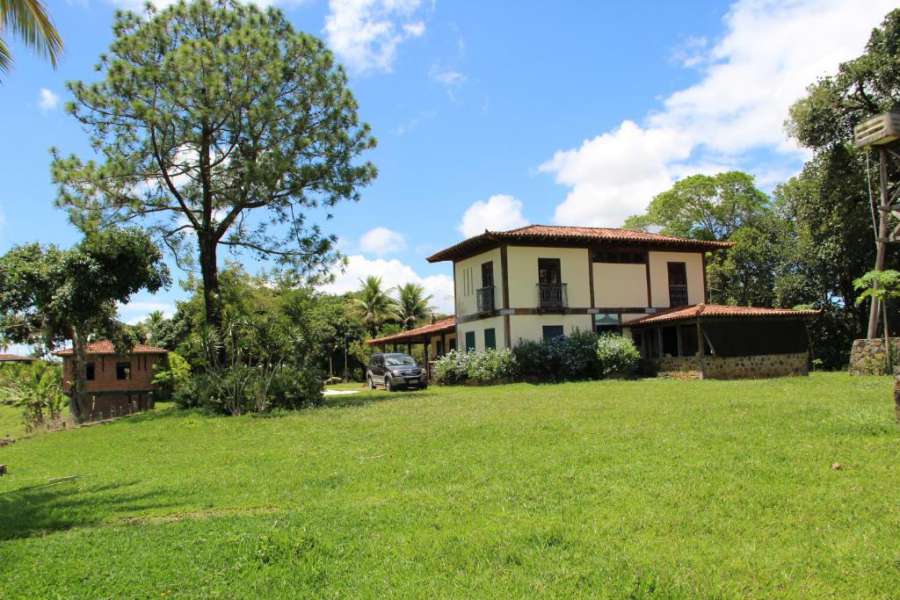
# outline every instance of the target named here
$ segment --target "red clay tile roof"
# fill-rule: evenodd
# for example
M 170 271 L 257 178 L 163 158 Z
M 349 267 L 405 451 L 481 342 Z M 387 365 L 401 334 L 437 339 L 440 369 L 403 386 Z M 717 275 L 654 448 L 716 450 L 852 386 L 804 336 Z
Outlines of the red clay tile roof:
M 733 243 L 725 241 L 711 241 L 690 239 L 625 229 L 589 227 L 532 225 L 507 231 L 487 231 L 436 253 L 428 258 L 428 262 L 438 262 L 448 260 L 458 260 L 494 246 L 502 242 L 515 243 L 542 243 L 548 245 L 560 244 L 571 245 L 583 245 L 603 243 L 633 244 L 633 245 L 694 251 L 711 251 L 731 247 Z
M 29 357 L 11 354 L 0 354 L 0 362 L 32 362 L 36 359 Z
M 100 340 L 92 343 L 89 343 L 86 350 L 87 354 L 117 354 L 112 341 L 108 340 Z M 134 354 L 165 354 L 169 351 L 165 349 L 142 344 L 136 344 L 129 353 Z M 58 356 L 68 356 L 73 354 L 73 348 L 66 349 L 53 353 Z
M 708 304 L 699 304 L 662 310 L 654 314 L 626 323 L 628 327 L 649 325 L 695 319 L 699 317 L 706 318 L 769 318 L 812 317 L 820 314 L 820 310 L 803 310 Z
M 449 317 L 430 324 L 409 330 L 400 332 L 379 338 L 368 340 L 368 345 L 373 345 L 385 343 L 404 343 L 417 337 L 451 331 L 455 329 L 456 325 L 456 317 Z

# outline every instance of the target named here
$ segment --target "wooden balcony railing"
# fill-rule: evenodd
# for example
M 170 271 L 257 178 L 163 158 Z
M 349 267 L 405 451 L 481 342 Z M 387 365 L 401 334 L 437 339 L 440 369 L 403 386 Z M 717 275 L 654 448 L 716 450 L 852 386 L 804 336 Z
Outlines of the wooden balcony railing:
M 495 301 L 494 286 L 481 288 L 476 290 L 477 309 L 479 313 L 485 313 L 493 311 L 495 307 Z
M 537 284 L 538 298 L 538 307 L 545 310 L 554 309 L 561 309 L 567 307 L 567 291 L 566 284 L 563 283 L 559 284 Z

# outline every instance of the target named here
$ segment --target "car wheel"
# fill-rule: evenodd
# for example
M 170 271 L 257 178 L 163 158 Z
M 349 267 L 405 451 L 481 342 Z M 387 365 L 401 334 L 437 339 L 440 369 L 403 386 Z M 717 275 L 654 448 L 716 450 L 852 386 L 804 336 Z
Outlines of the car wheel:
M 419 388 L 420 390 L 424 390 L 427 389 L 428 385 L 426 384 L 421 384 Z
M 384 386 L 386 391 L 391 392 L 395 391 L 395 387 L 394 386 L 391 378 L 386 376 Z
M 376 386 L 372 377 L 370 375 L 368 378 L 368 386 L 370 390 L 375 390 Z

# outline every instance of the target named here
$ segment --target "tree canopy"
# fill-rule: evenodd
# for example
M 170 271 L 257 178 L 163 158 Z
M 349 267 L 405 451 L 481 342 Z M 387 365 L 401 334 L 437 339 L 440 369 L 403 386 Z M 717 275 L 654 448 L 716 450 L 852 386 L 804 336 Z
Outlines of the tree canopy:
M 133 294 L 141 290 L 154 292 L 169 284 L 169 274 L 159 250 L 142 231 L 135 229 L 107 229 L 88 236 L 76 246 L 68 250 L 31 244 L 15 247 L 0 258 L 0 330 L 3 340 L 22 343 L 43 342 L 48 349 L 66 340 L 73 341 L 76 379 L 73 413 L 78 417 L 84 387 L 83 358 L 89 335 L 96 334 L 113 337 L 119 328 L 116 319 L 116 303 L 128 301 Z
M 264 10 L 232 0 L 198 0 L 189 4 L 181 2 L 158 12 L 149 6 L 147 17 L 128 12 L 117 12 L 113 28 L 115 39 L 97 67 L 101 78 L 93 83 L 73 82 L 68 85 L 76 100 L 67 109 L 82 124 L 100 158 L 87 160 L 53 151 L 52 175 L 59 186 L 58 205 L 69 209 L 72 221 L 86 228 L 140 222 L 168 246 L 180 262 L 194 257 L 187 244 L 194 244 L 201 270 L 207 323 L 215 327 L 222 321 L 218 276 L 218 250 L 222 245 L 308 273 L 321 272 L 334 261 L 334 239 L 308 220 L 310 210 L 327 219 L 333 206 L 342 200 L 357 200 L 360 188 L 376 177 L 373 164 L 354 162 L 362 152 L 376 145 L 368 126 L 359 121 L 356 101 L 347 86 L 346 74 L 320 39 L 295 30 L 278 9 Z

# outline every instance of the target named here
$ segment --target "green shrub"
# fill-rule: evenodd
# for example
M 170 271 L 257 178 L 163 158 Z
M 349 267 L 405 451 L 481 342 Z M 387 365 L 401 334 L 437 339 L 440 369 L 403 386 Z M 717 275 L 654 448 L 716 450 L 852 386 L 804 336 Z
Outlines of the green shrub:
M 496 350 L 491 349 L 481 352 L 468 352 L 468 361 L 466 365 L 466 378 L 471 382 L 483 384 L 506 382 L 513 380 L 516 375 L 516 366 L 515 357 L 510 350 Z
M 482 384 L 500 383 L 514 380 L 517 374 L 516 359 L 510 350 L 498 350 L 491 349 L 481 352 L 451 351 L 435 361 L 433 375 L 436 383 L 447 384 L 459 384 L 467 382 Z
M 155 396 L 157 400 L 164 401 L 172 400 L 177 390 L 188 384 L 191 376 L 191 366 L 181 355 L 175 352 L 169 352 L 165 363 L 156 365 L 152 381 L 156 386 Z
M 0 366 L 0 402 L 11 404 L 22 409 L 26 430 L 31 431 L 44 426 L 52 427 L 62 420 L 62 412 L 69 398 L 62 389 L 62 370 L 60 365 L 38 360 L 28 364 Z
M 196 374 L 184 385 L 176 389 L 173 399 L 180 407 L 187 408 L 197 407 L 225 414 L 238 415 L 249 412 L 265 412 L 275 409 L 295 409 L 322 404 L 323 372 L 315 367 L 300 368 L 292 366 L 258 366 L 234 365 L 227 368 L 212 370 Z
M 553 381 L 595 378 L 600 375 L 600 367 L 597 357 L 596 346 L 598 337 L 594 332 L 577 330 L 570 335 L 547 341 L 522 341 L 513 350 L 520 375 L 525 379 L 533 381 Z
M 468 377 L 468 369 L 469 353 L 457 350 L 453 350 L 442 356 L 435 361 L 434 368 L 434 379 L 436 383 L 449 384 L 449 385 L 463 383 Z
M 604 377 L 625 377 L 633 375 L 637 371 L 640 361 L 640 354 L 631 340 L 620 335 L 605 334 L 600 336 L 596 343 L 596 355 L 599 362 L 600 374 Z

